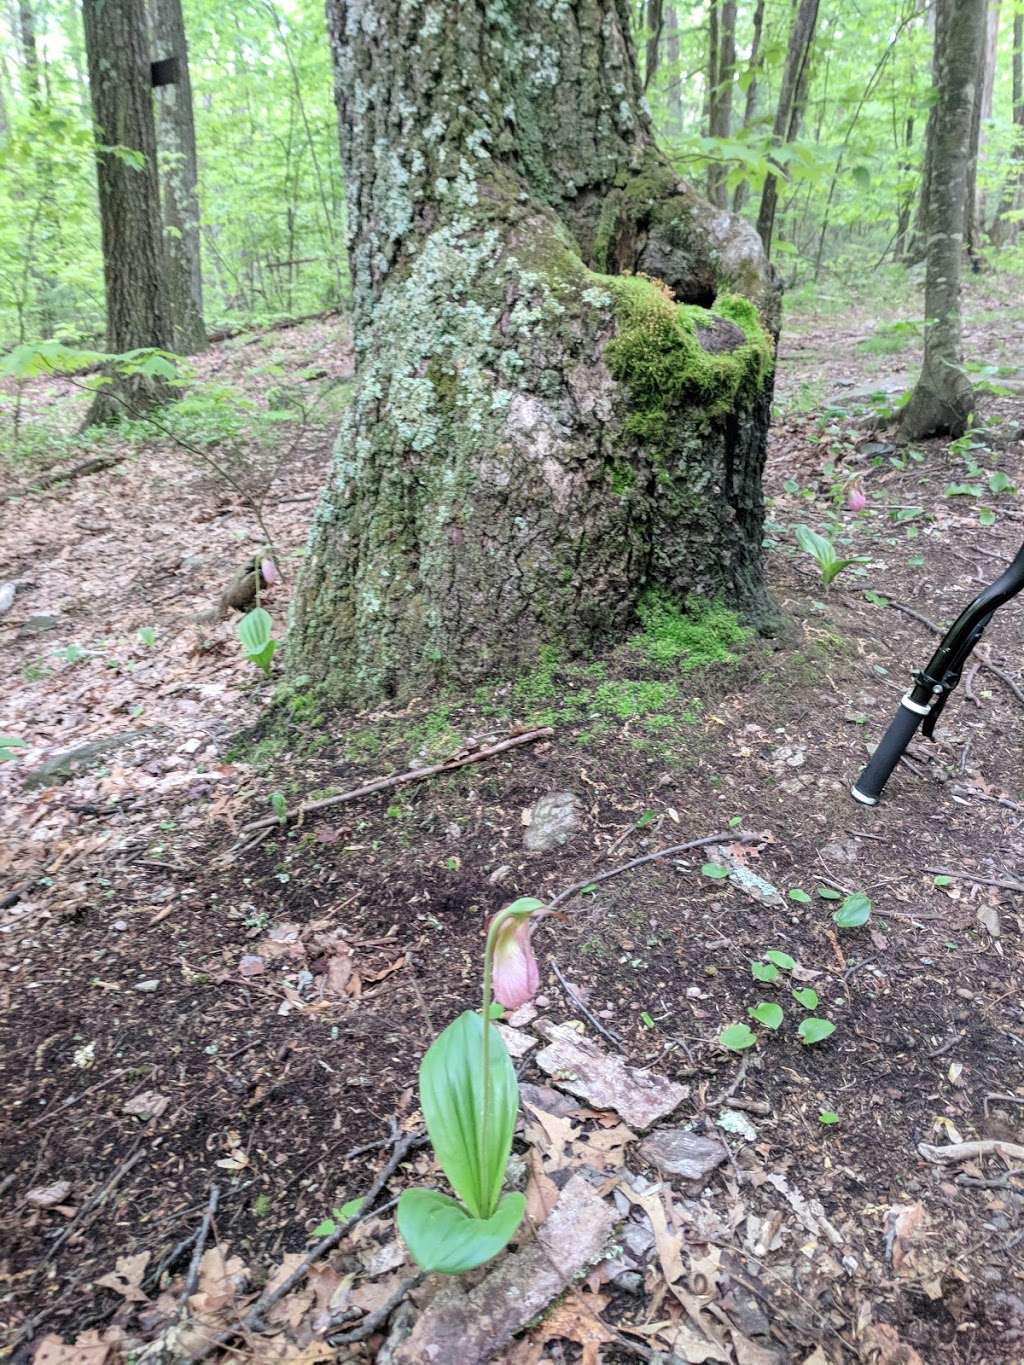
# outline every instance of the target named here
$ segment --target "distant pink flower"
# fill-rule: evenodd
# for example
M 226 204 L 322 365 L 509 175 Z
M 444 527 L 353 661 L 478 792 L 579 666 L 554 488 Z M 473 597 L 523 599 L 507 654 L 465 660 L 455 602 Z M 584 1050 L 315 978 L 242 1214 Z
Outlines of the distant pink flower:
M 269 585 L 274 584 L 280 581 L 280 574 L 273 559 L 266 557 L 261 559 L 260 569 L 265 583 Z
M 539 988 L 539 973 L 537 961 L 531 946 L 531 922 L 528 916 L 512 916 L 505 920 L 498 929 L 493 946 L 492 986 L 494 998 L 507 1009 L 515 1010 L 530 1000 Z
M 853 482 L 849 487 L 847 497 L 847 508 L 854 512 L 860 512 L 866 505 L 866 497 L 858 482 Z

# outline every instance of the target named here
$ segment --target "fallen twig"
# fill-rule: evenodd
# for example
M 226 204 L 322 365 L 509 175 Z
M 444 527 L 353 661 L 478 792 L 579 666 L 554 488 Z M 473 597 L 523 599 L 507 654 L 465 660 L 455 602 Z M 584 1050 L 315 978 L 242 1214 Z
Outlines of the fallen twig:
M 1024 807 L 1004 796 L 991 796 L 976 790 L 970 787 L 954 785 L 951 789 L 953 795 L 963 798 L 970 798 L 992 803 L 1016 811 L 1024 811 Z
M 731 831 L 726 833 L 718 833 L 677 845 L 670 846 L 639 857 L 604 872 L 595 874 L 573 884 L 557 894 L 534 918 L 539 918 L 550 913 L 566 901 L 587 887 L 598 884 L 642 865 L 705 846 L 722 843 L 748 843 L 763 842 L 766 836 L 752 833 L 738 833 Z
M 554 730 L 550 727 L 544 727 L 512 736 L 493 745 L 473 749 L 440 763 L 377 779 L 341 794 L 303 803 L 293 811 L 287 811 L 280 817 L 274 815 L 250 822 L 240 828 L 243 835 L 287 824 L 303 818 L 311 812 L 351 801 L 376 792 L 418 781 L 480 761 L 515 747 L 553 736 Z
M 996 1139 L 984 1139 L 940 1146 L 936 1146 L 925 1143 L 918 1143 L 918 1152 L 926 1161 L 942 1164 L 955 1164 L 983 1156 L 998 1155 L 1007 1160 L 1024 1160 L 1024 1145 Z
M 580 1011 L 590 1024 L 607 1040 L 617 1047 L 625 1047 L 622 1039 L 598 1020 L 586 1006 L 575 990 L 566 980 L 555 961 L 551 959 L 550 964 L 554 973 L 571 1004 Z
M 129 452 L 114 456 L 110 455 L 90 458 L 66 469 L 60 470 L 33 481 L 31 491 L 46 490 L 58 484 L 70 481 L 80 477 L 104 471 L 121 463 L 126 459 Z
M 51 1245 L 46 1254 L 36 1266 L 37 1275 L 56 1255 L 73 1233 L 79 1231 L 81 1227 L 91 1216 L 133 1166 L 147 1154 L 145 1150 L 140 1150 L 139 1145 L 142 1139 L 141 1134 L 135 1148 L 129 1155 L 115 1170 L 103 1187 L 83 1204 L 78 1213 L 66 1226 L 62 1232 Z
M 69 1097 L 56 1107 L 49 1109 L 32 1120 L 26 1125 L 26 1129 L 32 1129 L 54 1117 L 73 1105 L 77 1104 L 88 1095 L 93 1093 L 105 1086 L 114 1079 L 125 1074 L 126 1068 L 119 1068 L 110 1072 L 103 1078 L 84 1090 Z
M 331 1346 L 350 1344 L 363 1340 L 385 1325 L 389 1317 L 399 1305 L 425 1278 L 425 1272 L 421 1272 L 404 1280 L 381 1307 L 367 1315 L 358 1326 L 349 1331 L 338 1334 L 333 1333 L 330 1327 L 324 1334 L 325 1338 Z
M 931 874 L 950 877 L 960 880 L 966 880 L 1003 889 L 1024 893 L 1024 883 L 1008 879 L 988 878 L 967 872 L 944 868 L 925 868 L 924 871 Z
M 928 618 L 914 609 L 885 595 L 884 590 L 874 589 L 884 598 L 886 605 L 914 619 L 938 636 L 944 636 L 946 631 Z M 1024 691 L 1010 678 L 1006 672 L 986 659 L 978 656 L 978 664 L 996 676 L 1010 690 L 1020 703 L 1024 706 Z
M 197 1235 L 184 1287 L 179 1301 L 183 1309 L 196 1289 L 198 1282 L 201 1262 L 209 1234 L 219 1201 L 219 1188 L 217 1184 L 213 1184 L 210 1189 L 209 1202 Z

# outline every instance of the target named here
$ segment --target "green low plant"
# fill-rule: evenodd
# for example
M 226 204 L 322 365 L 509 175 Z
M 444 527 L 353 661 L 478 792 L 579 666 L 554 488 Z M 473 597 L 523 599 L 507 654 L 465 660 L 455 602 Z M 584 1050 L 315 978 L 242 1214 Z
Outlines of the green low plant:
M 849 895 L 845 898 L 839 908 L 833 912 L 832 919 L 839 928 L 854 928 L 862 926 L 870 920 L 872 905 L 870 900 L 863 892 L 857 892 Z
M 832 542 L 806 525 L 799 525 L 794 528 L 794 536 L 800 549 L 812 557 L 818 565 L 823 585 L 827 588 L 842 571 L 852 565 L 869 562 L 864 556 L 843 557 L 838 554 Z
M 272 638 L 273 623 L 270 615 L 263 607 L 255 607 L 244 615 L 238 623 L 238 634 L 247 659 L 259 667 L 265 675 L 269 676 L 271 662 L 278 643 Z
M 465 1011 L 434 1040 L 422 1061 L 419 1074 L 420 1105 L 434 1153 L 458 1198 L 425 1187 L 405 1190 L 398 1203 L 398 1229 L 417 1264 L 424 1270 L 456 1275 L 474 1269 L 497 1255 L 516 1233 L 525 1212 L 525 1198 L 520 1192 L 502 1192 L 518 1110 L 518 1084 L 508 1051 L 492 1023 L 492 995 L 509 1008 L 525 1002 L 537 989 L 537 966 L 529 945 L 530 917 L 543 903 L 523 897 L 495 915 L 490 926 L 485 947 L 481 1011 Z
M 26 741 L 18 736 L 7 734 L 0 734 L 0 762 L 13 760 L 16 756 L 17 751 L 28 747 Z

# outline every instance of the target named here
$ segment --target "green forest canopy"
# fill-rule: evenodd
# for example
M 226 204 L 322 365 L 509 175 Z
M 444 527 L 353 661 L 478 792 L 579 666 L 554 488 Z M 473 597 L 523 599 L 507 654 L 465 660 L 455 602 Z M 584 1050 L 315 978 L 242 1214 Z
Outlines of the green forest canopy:
M 345 304 L 344 203 L 326 29 L 320 0 L 255 0 L 231 5 L 185 0 L 199 160 L 204 284 L 208 327 L 296 316 Z M 813 46 L 806 109 L 798 138 L 773 154 L 785 168 L 772 256 L 790 288 L 834 277 L 859 280 L 906 255 L 919 192 L 927 116 L 933 90 L 928 6 L 909 0 L 866 0 L 863 5 L 822 4 Z M 23 2 L 0 19 L 0 346 L 43 338 L 96 339 L 102 335 L 104 307 L 92 130 L 79 7 L 75 3 Z M 708 6 L 649 2 L 633 6 L 638 53 L 649 61 L 647 94 L 662 143 L 684 175 L 703 185 L 710 165 L 724 167 L 726 200 L 754 218 L 771 147 L 773 120 L 793 10 L 782 0 L 766 0 L 757 60 L 751 61 L 758 7 L 753 0 L 738 4 L 729 135 L 708 135 Z M 1024 247 L 1018 245 L 1024 128 L 1014 124 L 1013 67 L 1014 3 L 992 7 L 995 60 L 990 109 L 983 110 L 978 176 L 979 258 L 997 241 L 1002 269 L 1024 268 Z M 31 72 L 18 20 L 27 9 L 34 25 L 38 69 Z

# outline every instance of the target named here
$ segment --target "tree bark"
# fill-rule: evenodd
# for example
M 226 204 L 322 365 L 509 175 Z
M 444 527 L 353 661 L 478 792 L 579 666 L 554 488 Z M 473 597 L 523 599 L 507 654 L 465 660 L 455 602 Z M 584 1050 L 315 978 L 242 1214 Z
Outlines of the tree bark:
M 810 60 L 818 12 L 818 0 L 799 0 L 789 38 L 787 56 L 773 129 L 773 140 L 776 145 L 791 143 L 798 136 L 807 94 Z M 777 177 L 770 173 L 765 179 L 758 215 L 757 228 L 766 253 L 770 256 L 777 204 Z
M 970 138 L 970 152 L 967 169 L 967 200 L 965 246 L 968 260 L 975 273 L 981 269 L 979 251 L 982 238 L 983 197 L 978 194 L 977 175 L 982 143 L 982 130 L 984 121 L 991 116 L 994 77 L 995 47 L 998 19 L 998 0 L 990 4 L 985 0 L 985 33 L 978 55 L 978 64 L 974 90 Z
M 115 354 L 144 347 L 174 348 L 166 291 L 148 36 L 145 11 L 139 0 L 83 0 L 83 19 L 97 149 L 97 175 L 107 316 L 107 349 Z M 136 411 L 166 400 L 166 387 L 140 377 L 129 381 L 117 378 L 98 390 L 85 425 L 120 420 L 127 400 Z M 130 164 L 132 154 L 142 159 L 141 165 Z
M 962 365 L 960 292 L 963 250 L 967 221 L 967 186 L 972 127 L 985 25 L 985 0 L 938 0 L 936 41 L 942 40 L 936 54 L 938 96 L 929 128 L 931 170 L 927 216 L 927 245 L 924 359 L 921 375 L 900 418 L 900 432 L 907 441 L 945 433 L 960 436 L 973 409 L 973 391 Z
M 174 62 L 173 68 L 158 67 L 161 82 L 155 88 L 157 137 L 168 298 L 176 350 L 180 355 L 204 351 L 207 345 L 203 309 L 199 222 L 198 174 L 191 81 L 181 0 L 148 0 L 151 49 L 155 63 Z
M 522 0 L 513 13 L 493 0 L 328 0 L 345 178 L 358 374 L 296 598 L 290 638 L 290 665 L 336 696 L 377 700 L 445 683 L 461 687 L 523 668 L 547 644 L 574 656 L 623 637 L 645 592 L 719 596 L 757 617 L 771 611 L 761 578 L 762 473 L 778 296 L 753 229 L 713 209 L 676 176 L 654 144 L 631 46 L 626 0 Z
M 728 139 L 732 131 L 733 88 L 736 60 L 735 34 L 737 9 L 735 0 L 712 0 L 711 13 L 718 13 L 718 23 L 713 27 L 717 34 L 717 51 L 714 66 L 716 80 L 711 92 L 709 126 L 710 137 Z M 708 170 L 708 199 L 717 207 L 724 208 L 728 205 L 725 184 L 726 170 L 724 164 L 712 163 Z
M 753 21 L 753 29 L 751 49 L 748 65 L 750 76 L 746 91 L 743 118 L 741 126 L 743 130 L 749 128 L 757 114 L 758 96 L 758 76 L 761 58 L 761 45 L 764 15 L 764 0 L 756 0 Z M 740 213 L 749 195 L 750 186 L 748 180 L 743 179 L 736 186 L 733 198 L 733 213 Z
M 26 90 L 32 107 L 38 109 L 41 103 L 38 51 L 36 43 L 34 15 L 30 0 L 18 0 L 18 29 L 21 48 Z
M 1006 221 L 1006 216 L 1016 208 L 1024 207 L 1024 11 L 1019 9 L 1013 14 L 1011 69 L 1011 106 L 1015 137 L 1011 164 L 1002 194 L 1000 206 L 991 234 L 994 246 L 1004 246 L 1016 240 L 1019 233 L 1019 223 Z
M 671 72 L 666 91 L 668 114 L 668 127 L 671 134 L 678 136 L 683 133 L 683 112 L 681 79 L 679 67 L 680 57 L 679 24 L 675 1 L 671 0 L 665 15 L 665 53 Z
M 659 68 L 663 25 L 664 21 L 663 0 L 647 0 L 646 9 L 646 25 L 647 35 L 645 49 L 644 90 L 650 89 Z

